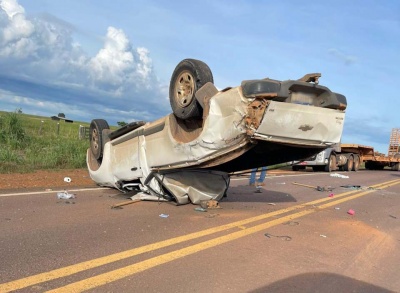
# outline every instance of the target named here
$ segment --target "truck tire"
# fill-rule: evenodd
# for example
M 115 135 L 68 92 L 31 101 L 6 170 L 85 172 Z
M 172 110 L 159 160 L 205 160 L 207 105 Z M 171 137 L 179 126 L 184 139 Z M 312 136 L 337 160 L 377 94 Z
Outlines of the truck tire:
M 352 171 L 356 171 L 355 172 L 359 171 L 360 163 L 360 159 L 359 155 L 355 154 L 353 155 L 354 157 L 354 159 Z
M 336 156 L 333 154 L 331 154 L 329 158 L 328 164 L 325 167 L 325 171 L 327 172 L 331 172 L 335 170 L 336 170 Z
M 400 171 L 400 163 L 398 163 L 400 162 L 396 163 L 392 166 L 392 170 L 395 171 Z
M 347 156 L 347 160 L 343 167 L 344 171 L 352 171 L 354 163 L 354 158 L 352 154 L 351 154 Z
M 208 82 L 213 83 L 213 76 L 211 71 L 207 64 L 199 60 L 191 59 L 183 59 L 176 67 L 173 73 L 170 81 L 169 94 L 170 105 L 175 116 L 184 120 L 194 118 L 202 117 L 202 108 L 197 100 L 195 96 L 196 91 Z
M 90 142 L 90 148 L 93 155 L 97 160 L 101 160 L 101 159 L 103 155 L 103 142 L 102 131 L 105 129 L 110 129 L 108 124 L 106 120 L 100 119 L 95 119 L 91 121 L 90 128 L 89 136 Z

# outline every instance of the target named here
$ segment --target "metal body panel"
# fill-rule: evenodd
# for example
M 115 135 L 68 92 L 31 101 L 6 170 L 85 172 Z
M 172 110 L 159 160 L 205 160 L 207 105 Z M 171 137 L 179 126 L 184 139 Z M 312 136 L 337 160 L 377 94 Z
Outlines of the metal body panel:
M 254 136 L 259 139 L 271 141 L 279 143 L 285 143 L 296 144 L 306 146 L 317 146 L 326 145 L 327 147 L 339 142 L 342 134 L 344 123 L 344 117 L 345 115 L 343 111 L 297 104 L 276 102 L 271 101 L 265 113 L 261 123 Z

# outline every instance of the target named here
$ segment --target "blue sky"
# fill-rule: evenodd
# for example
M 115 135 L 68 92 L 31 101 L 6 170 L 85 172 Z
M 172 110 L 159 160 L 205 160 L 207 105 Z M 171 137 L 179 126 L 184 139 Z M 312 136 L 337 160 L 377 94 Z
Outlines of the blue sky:
M 176 64 L 186 58 L 199 59 L 207 63 L 213 72 L 215 85 L 219 88 L 239 85 L 242 80 L 268 77 L 282 80 L 299 78 L 309 72 L 322 72 L 320 83 L 347 97 L 348 105 L 342 141 L 374 146 L 377 150 L 386 153 L 392 128 L 400 128 L 399 102 L 397 86 L 400 82 L 400 1 L 224 1 L 186 1 L 136 0 L 130 1 L 46 0 L 0 0 L 0 110 L 11 111 L 20 108 L 27 114 L 50 116 L 63 112 L 70 119 L 89 122 L 95 118 L 103 118 L 115 125 L 117 121 L 154 120 L 171 112 L 168 97 L 169 80 Z

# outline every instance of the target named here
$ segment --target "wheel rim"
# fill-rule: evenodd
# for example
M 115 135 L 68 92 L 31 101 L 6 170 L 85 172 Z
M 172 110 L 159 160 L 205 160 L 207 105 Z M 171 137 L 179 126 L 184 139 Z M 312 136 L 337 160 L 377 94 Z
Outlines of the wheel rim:
M 174 97 L 176 102 L 177 102 L 180 107 L 184 108 L 190 105 L 193 99 L 195 87 L 195 81 L 193 75 L 188 71 L 183 71 L 178 77 L 176 80 Z
M 91 141 L 92 151 L 95 153 L 97 153 L 99 148 L 99 137 L 98 132 L 96 128 L 95 127 L 92 131 L 92 137 Z

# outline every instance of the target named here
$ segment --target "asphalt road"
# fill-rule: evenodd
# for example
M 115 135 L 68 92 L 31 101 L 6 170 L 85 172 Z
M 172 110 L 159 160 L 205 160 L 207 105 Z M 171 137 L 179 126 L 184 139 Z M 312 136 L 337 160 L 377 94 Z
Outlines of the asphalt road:
M 88 189 L 69 191 L 76 194 L 76 199 L 64 200 L 57 199 L 55 190 L 48 191 L 0 193 L 0 292 L 14 291 L 19 292 L 135 292 L 364 292 L 400 292 L 400 172 L 382 171 L 339 172 L 349 178 L 332 177 L 327 173 L 302 173 L 281 176 L 279 172 L 270 172 L 261 193 L 248 185 L 248 177 L 233 177 L 227 197 L 220 202 L 221 208 L 198 213 L 193 205 L 174 206 L 168 203 L 140 202 L 124 206 L 120 209 L 110 209 L 112 205 L 128 201 L 126 197 L 111 189 Z M 331 187 L 333 191 L 319 191 L 314 188 L 292 184 L 295 182 L 312 186 Z M 360 187 L 360 189 L 342 187 L 347 185 Z M 348 214 L 353 209 L 354 215 Z

